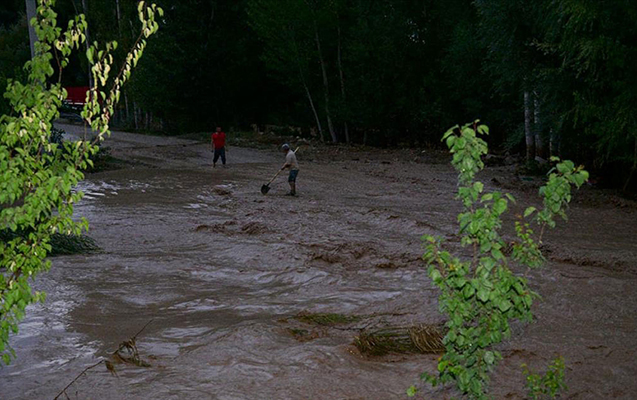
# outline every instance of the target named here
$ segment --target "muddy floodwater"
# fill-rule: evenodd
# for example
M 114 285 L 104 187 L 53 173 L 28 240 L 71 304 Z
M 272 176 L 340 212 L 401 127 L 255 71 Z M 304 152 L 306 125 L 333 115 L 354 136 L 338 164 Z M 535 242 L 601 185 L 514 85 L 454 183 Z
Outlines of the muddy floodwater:
M 150 366 L 115 364 L 116 376 L 102 365 L 90 370 L 66 391 L 70 399 L 361 399 L 378 400 L 406 398 L 405 391 L 425 371 L 434 371 L 437 355 L 390 355 L 374 358 L 361 355 L 352 343 L 360 329 L 441 322 L 434 290 L 422 262 L 421 235 L 433 234 L 445 237 L 453 249 L 458 247 L 456 216 L 460 206 L 453 199 L 457 179 L 445 156 L 435 152 L 324 149 L 302 148 L 299 152 L 298 198 L 286 197 L 287 184 L 281 175 L 266 197 L 258 191 L 283 163 L 283 155 L 272 149 L 228 148 L 228 168 L 212 168 L 212 156 L 207 145 L 192 141 L 115 132 L 108 143 L 115 157 L 128 161 L 122 169 L 90 174 L 79 188 L 86 194 L 75 213 L 90 220 L 90 235 L 103 250 L 96 254 L 54 257 L 51 272 L 39 275 L 35 287 L 48 293 L 46 303 L 30 307 L 17 335 L 10 340 L 19 357 L 9 366 L 0 368 L 0 399 L 52 399 L 82 371 L 108 355 L 152 320 L 136 339 L 140 355 Z M 525 399 L 522 362 L 539 371 L 558 355 L 565 356 L 568 391 L 562 399 L 637 399 L 637 204 L 600 190 L 587 186 L 576 194 L 567 221 L 546 236 L 547 267 L 530 273 L 530 285 L 543 296 L 535 305 L 536 320 L 529 325 L 514 324 L 513 336 L 499 347 L 504 357 L 493 376 L 491 391 L 495 399 Z M 479 176 L 488 189 L 508 190 L 519 200 L 513 211 L 518 213 L 527 205 L 539 205 L 536 182 L 516 179 L 512 167 L 490 167 Z M 357 317 L 354 322 L 332 327 L 312 325 L 294 318 L 305 313 L 338 313 Z M 423 389 L 420 398 L 445 399 L 454 391 Z M 71 133 L 78 127 L 62 126 Z

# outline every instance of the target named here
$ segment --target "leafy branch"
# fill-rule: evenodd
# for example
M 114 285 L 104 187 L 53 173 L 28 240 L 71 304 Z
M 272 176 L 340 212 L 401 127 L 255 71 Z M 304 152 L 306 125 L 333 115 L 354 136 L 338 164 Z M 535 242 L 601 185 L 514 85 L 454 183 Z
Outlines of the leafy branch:
M 52 121 L 59 116 L 59 108 L 67 95 L 59 81 L 62 69 L 68 65 L 69 56 L 86 40 L 86 19 L 82 14 L 69 21 L 66 31 L 57 26 L 57 14 L 53 9 L 56 0 L 38 0 L 37 14 L 31 21 L 39 40 L 35 45 L 35 56 L 24 65 L 28 75 L 27 82 L 9 81 L 5 96 L 15 113 L 0 116 L 0 205 L 0 229 L 15 233 L 10 240 L 0 242 L 0 351 L 3 363 L 9 363 L 15 352 L 8 346 L 9 334 L 18 332 L 18 322 L 24 317 L 26 306 L 45 299 L 44 293 L 33 291 L 29 283 L 37 274 L 50 268 L 50 262 L 46 258 L 51 249 L 51 236 L 58 233 L 78 235 L 88 228 L 88 220 L 72 220 L 74 204 L 81 200 L 83 194 L 72 190 L 84 176 L 82 171 L 92 164 L 91 157 L 98 153 L 97 141 L 102 141 L 108 133 L 109 123 L 122 86 L 129 78 L 132 70 L 139 60 L 146 45 L 145 39 L 157 32 L 156 15 L 163 16 L 163 11 L 154 4 L 147 6 L 143 1 L 138 4 L 139 17 L 142 24 L 140 39 L 129 53 L 120 72 L 107 96 L 101 89 L 106 85 L 113 60 L 108 52 L 116 48 L 116 42 L 107 43 L 105 51 L 98 51 L 95 59 L 91 56 L 98 44 L 89 47 L 87 54 L 96 83 L 81 114 L 98 134 L 92 143 L 87 141 L 65 142 L 61 145 L 51 142 Z M 53 61 L 59 68 L 58 83 L 48 83 L 54 74 Z
M 512 245 L 511 255 L 507 256 L 507 245 L 499 232 L 502 227 L 502 216 L 515 200 L 512 195 L 497 191 L 485 192 L 483 183 L 474 180 L 476 174 L 485 167 L 482 158 L 487 152 L 487 144 L 478 136 L 488 134 L 488 128 L 476 121 L 461 127 L 457 125 L 446 132 L 443 138 L 453 155 L 452 164 L 459 173 L 459 186 L 456 198 L 463 203 L 463 210 L 458 216 L 459 230 L 462 246 L 472 248 L 472 257 L 467 261 L 444 250 L 441 239 L 428 235 L 424 237 L 426 251 L 423 257 L 427 263 L 429 276 L 441 292 L 438 299 L 441 312 L 447 315 L 447 333 L 444 338 L 445 353 L 439 360 L 436 374 L 423 373 L 422 378 L 433 386 L 453 382 L 461 392 L 475 399 L 486 399 L 489 376 L 502 355 L 493 347 L 511 335 L 510 323 L 514 320 L 528 321 L 532 319 L 531 307 L 534 298 L 540 297 L 528 287 L 527 278 L 516 275 L 510 268 L 511 260 L 525 267 L 538 267 L 545 263 L 539 248 L 545 227 L 555 227 L 555 216 L 566 218 L 565 210 L 571 198 L 571 186 L 579 187 L 588 179 L 588 173 L 581 167 L 575 167 L 571 161 L 551 160 L 558 163 L 550 172 L 547 184 L 539 190 L 545 206 L 539 211 L 532 207 L 527 208 L 523 218 L 533 218 L 540 227 L 540 234 L 536 237 L 528 222 L 515 222 L 517 238 Z M 408 393 L 415 394 L 415 388 L 411 387 Z

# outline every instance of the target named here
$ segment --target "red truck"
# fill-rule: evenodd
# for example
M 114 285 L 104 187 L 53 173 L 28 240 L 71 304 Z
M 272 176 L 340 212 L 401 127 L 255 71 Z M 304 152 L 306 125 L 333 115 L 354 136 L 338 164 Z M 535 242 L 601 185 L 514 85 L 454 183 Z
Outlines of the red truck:
M 86 94 L 91 89 L 87 86 L 77 86 L 73 87 L 65 87 L 67 94 L 67 99 L 65 100 L 65 104 L 70 106 L 81 107 L 85 104 Z

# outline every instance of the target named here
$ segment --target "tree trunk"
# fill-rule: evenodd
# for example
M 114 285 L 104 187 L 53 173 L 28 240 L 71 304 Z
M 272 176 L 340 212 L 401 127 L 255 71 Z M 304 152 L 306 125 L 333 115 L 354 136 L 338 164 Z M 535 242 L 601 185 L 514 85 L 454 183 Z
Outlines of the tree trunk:
M 133 106 L 134 122 L 135 130 L 139 130 L 139 117 L 138 119 L 139 110 L 137 106 L 136 102 L 133 102 Z
M 30 46 L 31 56 L 32 60 L 35 56 L 35 44 L 37 41 L 37 36 L 35 30 L 29 21 L 36 16 L 36 9 L 35 0 L 25 0 L 26 4 L 27 21 L 28 27 Z
M 307 97 L 316 122 L 319 136 L 320 140 L 323 141 L 323 131 L 319 116 L 315 106 L 308 86 L 305 79 L 305 75 L 302 68 L 301 59 L 296 40 L 296 38 L 293 31 L 290 32 L 296 56 L 296 60 L 299 73 L 299 77 Z
M 88 75 L 89 87 L 93 89 L 94 85 L 93 78 L 91 70 L 91 66 L 89 63 L 88 68 Z M 88 11 L 87 0 L 82 0 L 82 4 L 83 14 L 84 14 L 87 21 L 88 21 Z M 85 30 L 86 39 L 85 42 L 86 50 L 88 50 L 90 46 L 90 38 L 88 25 Z
M 120 0 L 115 0 L 116 2 L 116 13 L 118 28 L 118 32 L 119 36 L 118 40 L 121 40 L 121 19 L 120 4 Z
M 623 187 L 623 191 L 626 191 L 628 188 L 634 174 L 637 169 L 637 136 L 635 139 L 634 151 L 633 160 L 633 165 L 630 172 L 628 177 Z
M 317 128 L 319 132 L 319 136 L 323 141 L 323 132 L 321 123 L 310 92 L 309 89 L 305 83 L 304 81 L 303 84 L 309 103 L 315 118 L 315 120 L 317 124 Z
M 550 156 L 554 156 L 561 157 L 561 152 L 560 145 L 561 143 L 559 129 L 555 128 L 557 127 L 552 127 L 550 131 L 549 146 Z
M 559 154 L 557 151 L 556 131 L 555 128 L 550 128 L 549 133 L 549 155 L 552 156 L 559 156 Z
M 533 128 L 535 140 L 535 154 L 540 157 L 545 158 L 544 140 L 542 136 L 543 132 L 543 127 L 541 111 L 540 101 L 538 93 L 535 91 L 533 92 L 534 100 L 534 126 Z
M 534 133 L 532 129 L 532 102 L 530 93 L 526 90 L 524 93 L 524 128 L 526 143 L 526 158 L 529 162 L 534 160 L 535 156 L 535 140 Z
M 346 94 L 344 81 L 344 77 L 342 65 L 341 50 L 341 36 L 340 21 L 337 27 L 338 38 L 337 55 L 337 60 L 339 72 L 341 90 L 341 94 L 344 108 L 346 108 Z M 349 131 L 347 121 L 344 121 L 344 132 L 346 143 L 350 143 Z
M 321 67 L 323 80 L 323 88 L 325 103 L 325 109 L 329 132 L 333 143 L 337 143 L 337 138 L 332 121 L 329 106 L 329 87 L 326 69 L 323 57 L 321 48 L 320 39 L 316 22 L 314 22 L 314 27 L 315 39 Z
M 128 97 L 126 93 L 124 93 L 125 112 L 126 114 L 126 123 L 127 125 L 130 121 L 130 115 L 129 102 Z

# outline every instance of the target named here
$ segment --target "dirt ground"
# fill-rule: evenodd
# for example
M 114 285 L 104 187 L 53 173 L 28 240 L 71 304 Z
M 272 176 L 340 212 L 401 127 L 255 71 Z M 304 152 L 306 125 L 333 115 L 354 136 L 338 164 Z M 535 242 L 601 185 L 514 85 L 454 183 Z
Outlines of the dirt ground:
M 45 304 L 31 307 L 18 335 L 11 339 L 19 359 L 0 371 L 1 399 L 53 399 L 77 374 L 110 353 L 152 320 L 137 339 L 140 354 L 150 367 L 115 363 L 116 376 L 101 365 L 81 377 L 66 392 L 71 399 L 361 399 L 370 400 L 401 399 L 423 371 L 434 371 L 436 355 L 389 355 L 373 358 L 361 355 L 351 343 L 362 328 L 440 323 L 435 290 L 426 275 L 420 238 L 424 233 L 444 236 L 452 247 L 458 247 L 456 217 L 460 207 L 453 199 L 457 179 L 446 154 L 435 151 L 349 149 L 304 145 L 299 151 L 298 198 L 286 197 L 287 183 L 280 176 L 266 197 L 258 191 L 284 162 L 277 149 L 228 148 L 228 166 L 212 169 L 212 156 L 206 144 L 190 140 L 114 132 L 108 143 L 112 156 L 126 161 L 122 169 L 90 174 L 79 187 L 86 195 L 75 212 L 90 219 L 91 235 L 103 251 L 97 254 L 55 257 L 51 272 L 39 276 L 36 287 L 49 293 Z M 637 204 L 608 192 L 588 186 L 576 193 L 566 221 L 545 237 L 548 266 L 530 274 L 530 283 L 544 298 L 535 304 L 536 322 L 527 325 L 515 324 L 512 338 L 498 347 L 504 357 L 493 375 L 490 392 L 495 399 L 524 399 L 522 363 L 541 371 L 557 355 L 565 356 L 568 391 L 562 399 L 637 399 L 637 315 Z M 518 201 L 514 214 L 529 205 L 538 205 L 537 179 L 517 178 L 513 166 L 488 167 L 479 177 L 488 189 L 509 191 Z M 337 313 L 358 317 L 347 323 L 331 327 L 306 324 L 293 318 L 304 313 Z M 454 395 L 453 390 L 424 388 L 419 398 L 445 399 Z M 62 125 L 69 133 L 82 134 L 76 126 Z

